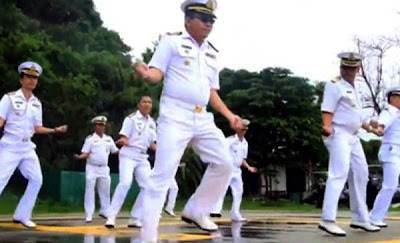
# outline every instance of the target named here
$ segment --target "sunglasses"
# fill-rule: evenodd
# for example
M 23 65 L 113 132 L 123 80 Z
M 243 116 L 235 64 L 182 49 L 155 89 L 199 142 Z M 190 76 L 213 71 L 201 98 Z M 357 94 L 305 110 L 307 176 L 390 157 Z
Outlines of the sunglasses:
M 191 16 L 192 18 L 196 18 L 203 22 L 203 23 L 207 23 L 214 24 L 215 20 L 215 17 L 211 15 L 207 14 L 196 13 L 192 13 Z

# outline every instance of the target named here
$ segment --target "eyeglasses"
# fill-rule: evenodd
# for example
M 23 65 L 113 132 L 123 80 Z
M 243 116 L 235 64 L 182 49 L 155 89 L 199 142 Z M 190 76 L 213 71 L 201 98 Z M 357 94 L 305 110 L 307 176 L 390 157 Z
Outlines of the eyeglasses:
M 203 22 L 203 23 L 207 23 L 214 24 L 215 20 L 215 17 L 211 15 L 207 14 L 203 14 L 194 12 L 194 13 L 191 14 L 191 15 L 192 18 L 196 18 Z

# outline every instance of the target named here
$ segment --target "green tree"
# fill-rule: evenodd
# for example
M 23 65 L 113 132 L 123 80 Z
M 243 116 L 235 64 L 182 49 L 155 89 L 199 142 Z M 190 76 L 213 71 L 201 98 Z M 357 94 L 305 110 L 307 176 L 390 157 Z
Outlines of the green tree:
M 294 76 L 289 70 L 280 68 L 267 68 L 258 73 L 241 70 L 235 71 L 226 69 L 221 72 L 221 96 L 232 110 L 244 118 L 248 118 L 252 121 L 247 137 L 249 144 L 249 159 L 255 162 L 257 166 L 262 169 L 266 167 L 268 163 L 275 163 L 291 165 L 295 164 L 301 167 L 307 167 L 311 164 L 315 165 L 324 161 L 326 157 L 326 151 L 323 146 L 320 135 L 320 113 L 318 99 L 320 89 L 310 84 L 307 79 Z M 227 133 L 231 133 L 226 122 L 218 115 L 217 122 Z

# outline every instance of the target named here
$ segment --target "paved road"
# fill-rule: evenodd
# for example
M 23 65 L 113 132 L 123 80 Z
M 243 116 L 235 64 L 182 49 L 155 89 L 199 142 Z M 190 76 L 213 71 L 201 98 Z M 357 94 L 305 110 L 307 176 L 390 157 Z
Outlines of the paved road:
M 221 226 L 219 231 L 210 235 L 200 231 L 192 226 L 185 223 L 176 218 L 163 217 L 160 226 L 160 242 L 197 242 L 201 243 L 214 242 L 257 243 L 275 243 L 279 242 L 296 243 L 317 243 L 321 242 L 336 243 L 391 243 L 400 242 L 400 214 L 392 214 L 388 221 L 389 226 L 378 233 L 368 233 L 358 230 L 353 230 L 348 227 L 350 220 L 347 213 L 341 215 L 338 221 L 348 233 L 348 237 L 333 237 L 317 229 L 317 225 L 320 215 L 299 213 L 280 213 L 246 212 L 249 222 L 243 223 L 233 223 L 227 218 L 218 219 L 217 223 Z M 120 218 L 117 222 L 117 228 L 112 230 L 107 229 L 103 226 L 104 220 L 97 217 L 92 224 L 86 224 L 80 217 L 66 217 L 39 218 L 35 220 L 39 226 L 34 230 L 28 230 L 19 225 L 10 222 L 4 219 L 0 220 L 0 243 L 51 243 L 55 242 L 66 243 L 137 243 L 138 229 L 130 229 L 126 227 L 127 218 Z

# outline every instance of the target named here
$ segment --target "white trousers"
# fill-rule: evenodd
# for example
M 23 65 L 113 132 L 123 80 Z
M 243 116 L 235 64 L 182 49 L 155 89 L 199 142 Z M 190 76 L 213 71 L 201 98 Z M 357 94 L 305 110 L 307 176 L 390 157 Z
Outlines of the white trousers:
M 43 179 L 39 159 L 35 151 L 36 150 L 20 151 L 21 152 L 10 151 L 0 146 L 0 163 L 1 167 L 0 178 L 0 195 L 1 195 L 6 185 L 16 169 L 18 168 L 23 176 L 28 180 L 28 184 L 25 192 L 19 202 L 14 215 L 14 219 L 19 220 L 31 220 L 32 211 L 42 184 Z
M 324 142 L 329 152 L 329 165 L 328 178 L 326 184 L 322 213 L 322 220 L 329 221 L 335 221 L 336 219 L 339 197 L 345 184 L 348 180 L 350 199 L 350 205 L 352 212 L 352 220 L 359 222 L 369 222 L 368 209 L 366 203 L 366 188 L 368 180 L 368 167 L 362 146 L 359 138 L 355 135 L 344 133 L 336 133 L 327 138 L 324 138 Z
M 240 207 L 242 199 L 243 191 L 243 187 L 242 172 L 240 168 L 235 168 L 233 171 L 232 176 L 230 180 L 229 186 L 231 189 L 232 197 L 233 199 L 231 211 L 231 216 L 233 219 L 237 219 L 241 218 L 240 209 Z M 220 198 L 213 211 L 211 212 L 216 213 L 221 213 L 223 206 L 224 198 L 227 192 L 227 190 Z
M 380 149 L 379 154 L 379 159 L 382 163 L 383 169 L 383 180 L 382 187 L 377 196 L 375 200 L 373 208 L 370 213 L 370 217 L 371 221 L 379 222 L 383 221 L 390 206 L 393 196 L 397 189 L 399 183 L 400 167 L 400 146 L 396 145 L 383 144 Z
M 170 211 L 174 211 L 174 209 L 179 188 L 177 183 L 175 179 L 173 179 L 171 184 L 168 190 L 168 193 L 167 200 L 165 208 Z
M 183 108 L 178 104 L 162 103 L 157 133 L 157 147 L 155 164 L 151 175 L 153 187 L 145 191 L 144 214 L 147 216 L 142 219 L 143 225 L 141 229 L 141 239 L 146 241 L 156 241 L 158 233 L 157 230 L 159 222 L 159 218 L 166 195 L 168 189 L 174 179 L 182 156 L 186 147 L 190 145 L 193 149 L 200 157 L 203 162 L 209 164 L 198 188 L 188 201 L 184 209 L 183 213 L 196 217 L 204 216 L 209 214 L 221 195 L 226 189 L 232 170 L 233 164 L 225 138 L 221 130 L 216 127 L 214 123 L 213 115 L 207 112 L 197 113 L 192 110 Z
M 111 185 L 110 170 L 107 165 L 102 166 L 98 166 L 87 163 L 86 168 L 86 183 L 84 204 L 86 215 L 86 217 L 92 217 L 95 210 L 95 188 L 97 183 L 97 191 L 99 196 L 100 202 L 100 214 L 107 215 L 107 211 L 110 205 L 110 183 Z
M 141 191 L 146 188 L 150 187 L 150 175 L 151 169 L 150 164 L 146 158 L 140 159 L 140 157 L 134 159 L 133 157 L 128 157 L 124 155 L 119 155 L 119 183 L 116 188 L 112 198 L 110 209 L 109 208 L 107 217 L 116 217 L 120 210 L 124 202 L 133 180 L 133 174 L 135 174 L 135 178 L 139 185 Z M 137 218 L 141 218 L 141 210 L 143 202 L 142 197 L 139 193 L 131 212 L 131 216 Z

